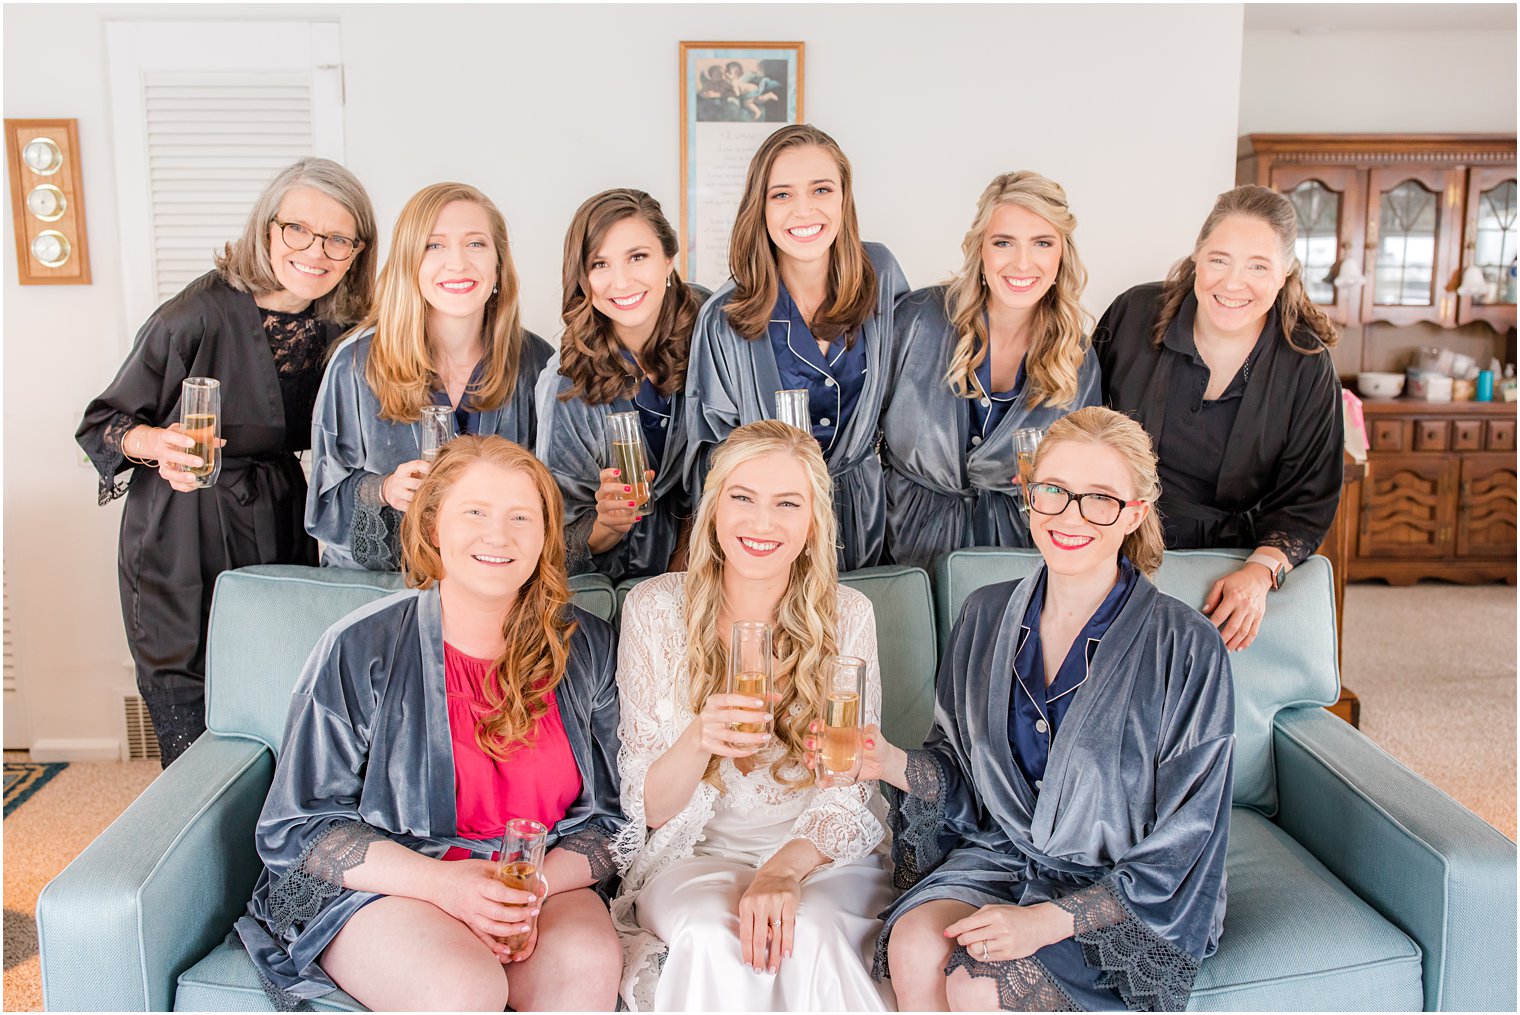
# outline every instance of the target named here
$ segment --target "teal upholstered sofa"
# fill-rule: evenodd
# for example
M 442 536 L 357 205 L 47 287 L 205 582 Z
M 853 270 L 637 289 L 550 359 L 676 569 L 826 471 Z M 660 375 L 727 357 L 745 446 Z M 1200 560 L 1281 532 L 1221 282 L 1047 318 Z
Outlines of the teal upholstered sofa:
M 1229 907 L 1220 951 L 1202 965 L 1192 1009 L 1515 1010 L 1516 851 L 1512 843 L 1320 707 L 1338 696 L 1331 584 L 1327 562 L 1317 558 L 1298 569 L 1274 601 L 1256 645 L 1234 657 L 1239 742 L 1229 858 Z M 218 584 L 209 652 L 208 733 L 45 889 L 37 905 L 44 993 L 49 1010 L 270 1010 L 246 954 L 223 940 L 248 897 L 259 867 L 251 836 L 271 774 L 291 687 L 310 648 L 324 629 L 345 613 L 397 587 L 395 576 L 261 566 L 223 575 Z M 934 586 L 921 570 L 885 566 L 846 576 L 876 604 L 888 735 L 903 745 L 918 742 L 932 720 L 932 683 L 937 647 L 968 592 L 981 585 L 1027 574 L 1038 562 L 1029 551 L 960 551 L 937 562 Z M 1162 588 L 1193 603 L 1240 555 L 1199 550 L 1169 555 L 1157 579 Z M 592 575 L 573 582 L 580 606 L 613 618 L 625 592 Z M 315 1002 L 318 1010 L 354 1010 L 360 1007 L 341 992 Z

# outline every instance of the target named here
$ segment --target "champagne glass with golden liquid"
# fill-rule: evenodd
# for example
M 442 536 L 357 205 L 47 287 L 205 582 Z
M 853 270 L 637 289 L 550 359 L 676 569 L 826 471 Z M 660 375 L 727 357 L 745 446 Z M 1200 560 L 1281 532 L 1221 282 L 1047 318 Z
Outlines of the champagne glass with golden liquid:
M 638 411 L 610 413 L 607 419 L 607 437 L 609 444 L 611 467 L 618 469 L 624 485 L 633 488 L 629 498 L 635 501 L 637 510 L 643 511 L 650 497 L 650 489 L 647 474 L 648 466 Z
M 817 768 L 819 785 L 824 787 L 850 785 L 857 781 L 862 763 L 863 713 L 862 706 L 866 663 L 860 658 L 837 655 L 829 658 L 826 665 L 825 708 L 822 724 L 822 745 Z
M 507 887 L 540 895 L 544 884 L 541 873 L 548 829 L 541 823 L 531 819 L 518 818 L 507 821 L 497 860 L 496 879 Z M 529 929 L 497 939 L 515 953 L 527 945 L 536 917 L 528 917 Z
M 808 433 L 812 432 L 809 404 L 809 394 L 807 389 L 783 389 L 775 392 L 776 419 Z
M 185 453 L 201 458 L 203 464 L 198 467 L 188 467 L 184 470 L 194 477 L 198 488 L 209 488 L 215 484 L 220 473 L 221 461 L 219 447 L 221 398 L 219 380 L 207 377 L 188 377 L 182 383 L 180 424 L 183 433 L 195 442 Z
M 764 709 L 769 711 L 772 704 L 774 673 L 774 662 L 772 654 L 772 627 L 764 621 L 741 621 L 733 623 L 729 659 L 727 693 L 757 697 L 765 702 Z M 772 720 L 760 722 L 734 724 L 736 731 L 750 733 L 771 733 Z
M 420 455 L 423 460 L 429 463 L 435 461 L 443 445 L 455 436 L 455 412 L 450 406 L 428 405 L 421 408 L 421 426 Z
M 1034 458 L 1038 448 L 1043 439 L 1044 431 L 1037 427 L 1029 427 L 1016 430 L 1011 435 L 1017 458 L 1017 470 L 1012 481 L 1018 489 L 1017 499 L 1021 511 L 1028 515 L 1029 509 L 1026 486 L 1032 475 Z

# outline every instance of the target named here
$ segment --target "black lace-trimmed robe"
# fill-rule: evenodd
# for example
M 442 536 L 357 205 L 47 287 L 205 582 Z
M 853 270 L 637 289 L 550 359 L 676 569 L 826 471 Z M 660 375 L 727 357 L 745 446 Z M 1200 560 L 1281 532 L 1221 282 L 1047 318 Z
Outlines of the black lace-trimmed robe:
M 457 836 L 454 756 L 447 708 L 440 596 L 437 588 L 400 592 L 359 609 L 328 631 L 316 646 L 294 690 L 277 768 L 254 835 L 263 864 L 248 910 L 235 927 L 273 998 L 286 1004 L 330 993 L 336 986 L 317 963 L 323 951 L 353 913 L 380 895 L 341 888 L 343 872 L 362 862 L 366 846 L 384 837 L 436 859 L 455 846 L 485 858 L 497 845 Z M 582 784 L 580 795 L 550 832 L 548 847 L 560 846 L 584 853 L 605 892 L 616 870 L 610 843 L 623 824 L 617 764 L 618 697 L 615 676 L 615 636 L 609 624 L 573 606 L 576 623 L 566 675 L 556 688 L 557 701 Z
M 333 353 L 318 394 L 311 432 L 312 468 L 305 514 L 305 529 L 323 543 L 322 565 L 377 571 L 400 569 L 399 531 L 402 514 L 384 502 L 379 492 L 384 479 L 401 464 L 421 457 L 421 422 L 397 423 L 380 418 L 379 400 L 364 376 L 373 337 L 372 329 L 346 339 Z M 509 398 L 498 408 L 479 412 L 477 434 L 502 436 L 532 450 L 535 444 L 537 420 L 534 386 L 552 351 L 546 341 L 524 330 L 515 386 Z
M 996 979 L 1004 1008 L 1178 1010 L 1185 1007 L 1199 962 L 1216 948 L 1225 912 L 1225 869 L 1234 740 L 1233 699 L 1228 658 L 1217 631 L 1195 610 L 1157 590 L 1143 575 L 1103 639 L 1052 743 L 1041 792 L 1034 793 L 1006 745 L 1017 638 L 1034 580 L 986 586 L 969 597 L 951 635 L 937 678 L 936 724 L 922 750 L 909 753 L 910 794 L 891 793 L 895 877 L 904 894 L 882 915 L 886 923 L 878 948 L 877 973 L 886 972 L 887 940 L 898 917 L 933 899 L 954 899 L 976 906 L 1053 901 L 1074 914 L 1077 934 L 1021 960 L 985 963 L 957 947 L 949 966 Z

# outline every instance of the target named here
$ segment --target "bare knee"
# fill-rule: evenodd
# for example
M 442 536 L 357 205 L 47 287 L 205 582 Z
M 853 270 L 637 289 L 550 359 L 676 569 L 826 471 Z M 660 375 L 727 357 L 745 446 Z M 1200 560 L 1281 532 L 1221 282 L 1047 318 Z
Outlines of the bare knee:
M 888 964 L 893 987 L 902 1010 L 944 1010 L 946 1003 L 944 968 L 953 943 L 943 936 L 943 922 L 929 909 L 915 908 L 898 919 L 894 925 L 888 943 Z
M 952 1012 L 977 1011 L 1000 1011 L 1000 1002 L 995 981 L 989 977 L 971 977 L 964 968 L 959 968 L 944 982 L 949 1008 Z
M 499 961 L 488 952 L 485 961 L 451 964 L 452 968 L 435 979 L 429 978 L 423 989 L 426 996 L 421 1002 L 423 1008 L 442 1010 L 499 1012 L 504 1010 L 509 1000 L 508 981 Z

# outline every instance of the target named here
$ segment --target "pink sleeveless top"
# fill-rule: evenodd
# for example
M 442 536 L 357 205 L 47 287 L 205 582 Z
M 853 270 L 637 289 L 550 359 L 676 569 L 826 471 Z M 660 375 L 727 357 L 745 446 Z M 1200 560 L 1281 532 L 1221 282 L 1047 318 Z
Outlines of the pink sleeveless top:
M 549 695 L 549 707 L 525 745 L 517 748 L 503 762 L 488 755 L 475 743 L 476 718 L 488 712 L 483 686 L 495 662 L 468 656 L 445 642 L 445 673 L 448 715 L 454 752 L 457 832 L 463 838 L 499 841 L 509 818 L 533 818 L 552 830 L 580 795 L 582 783 L 554 694 Z M 450 849 L 443 859 L 462 859 L 470 854 L 458 847 Z

